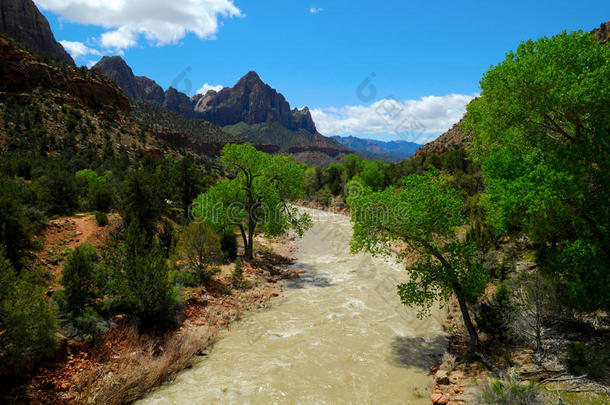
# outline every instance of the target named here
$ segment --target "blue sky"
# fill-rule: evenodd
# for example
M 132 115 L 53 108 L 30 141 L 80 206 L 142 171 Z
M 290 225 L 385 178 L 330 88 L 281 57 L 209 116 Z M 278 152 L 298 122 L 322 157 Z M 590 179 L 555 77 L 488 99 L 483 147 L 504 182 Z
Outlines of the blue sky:
M 171 0 L 52 0 L 34 0 L 49 20 L 57 39 L 64 42 L 79 64 L 90 64 L 104 55 L 122 54 L 136 74 L 150 77 L 166 88 L 171 85 L 192 95 L 206 84 L 231 86 L 249 70 L 256 70 L 263 80 L 285 95 L 293 107 L 309 106 L 320 131 L 325 135 L 346 134 L 382 139 L 397 139 L 409 137 L 422 143 L 430 140 L 459 120 L 466 104 L 477 93 L 480 77 L 490 66 L 502 60 L 506 52 L 517 47 L 522 40 L 552 35 L 563 30 L 591 30 L 610 18 L 610 1 L 519 1 L 505 2 L 483 1 L 402 1 L 318 0 L 314 2 L 295 0 Z M 406 120 L 409 130 L 397 130 Z

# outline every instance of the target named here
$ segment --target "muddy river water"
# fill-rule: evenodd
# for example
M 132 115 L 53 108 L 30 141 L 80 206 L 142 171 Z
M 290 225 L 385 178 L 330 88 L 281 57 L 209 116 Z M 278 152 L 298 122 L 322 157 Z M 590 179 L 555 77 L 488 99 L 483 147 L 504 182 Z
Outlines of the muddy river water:
M 432 380 L 426 374 L 435 356 L 443 352 L 446 342 L 442 329 L 443 313 L 436 308 L 431 316 L 422 320 L 417 319 L 415 310 L 402 306 L 396 293 L 396 285 L 406 277 L 404 266 L 389 259 L 374 258 L 367 254 L 350 255 L 351 226 L 348 217 L 311 210 L 314 226 L 299 240 L 294 267 L 305 271 L 301 278 L 287 281 L 282 296 L 275 299 L 270 309 L 250 313 L 228 330 L 207 356 L 199 358 L 192 368 L 180 373 L 174 381 L 160 387 L 138 403 L 143 404 L 212 404 L 221 403 L 250 404 L 344 404 L 429 404 Z

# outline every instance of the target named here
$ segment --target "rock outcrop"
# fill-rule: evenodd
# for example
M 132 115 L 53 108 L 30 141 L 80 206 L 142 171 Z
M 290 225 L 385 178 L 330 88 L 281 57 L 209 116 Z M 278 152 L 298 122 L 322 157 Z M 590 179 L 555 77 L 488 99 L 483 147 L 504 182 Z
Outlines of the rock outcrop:
M 34 58 L 31 54 L 19 48 L 13 40 L 0 34 L 0 91 L 29 91 L 39 88 L 46 90 L 53 90 L 62 95 L 79 99 L 86 105 L 93 108 L 118 109 L 126 112 L 130 111 L 129 101 L 118 87 L 102 75 L 65 65 L 61 68 L 47 64 Z
M 74 61 L 65 50 L 62 45 L 57 42 L 50 28 L 48 21 L 35 5 L 32 0 L 0 0 L 0 33 L 5 34 L 17 41 L 34 52 L 41 54 L 69 63 L 73 65 Z
M 304 129 L 312 134 L 317 131 L 308 108 L 291 110 L 289 105 L 284 96 L 263 82 L 256 72 L 251 71 L 239 80 L 233 88 L 224 88 L 218 92 L 210 91 L 203 96 L 194 98 L 194 109 L 198 116 L 219 126 L 233 125 L 242 122 L 249 124 L 255 124 L 269 122 L 277 122 L 291 130 Z
M 597 40 L 603 43 L 606 43 L 610 41 L 610 21 L 604 23 L 602 23 L 599 28 L 593 30 L 591 33 L 595 36 L 596 40 Z
M 191 99 L 185 94 L 176 90 L 176 89 L 170 86 L 164 95 L 164 100 L 162 106 L 168 110 L 175 113 L 179 114 L 187 118 L 195 118 L 195 113 L 194 115 Z

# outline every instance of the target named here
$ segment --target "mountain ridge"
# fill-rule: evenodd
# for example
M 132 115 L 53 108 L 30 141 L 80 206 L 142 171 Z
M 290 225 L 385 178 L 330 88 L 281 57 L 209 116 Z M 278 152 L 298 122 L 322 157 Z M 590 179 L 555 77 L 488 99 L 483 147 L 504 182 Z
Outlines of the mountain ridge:
M 61 44 L 56 41 L 49 24 L 47 20 L 35 5 L 32 0 L 0 0 L 0 33 L 5 34 L 14 39 L 22 45 L 32 50 L 37 53 L 74 65 L 75 64 L 72 58 L 65 50 Z

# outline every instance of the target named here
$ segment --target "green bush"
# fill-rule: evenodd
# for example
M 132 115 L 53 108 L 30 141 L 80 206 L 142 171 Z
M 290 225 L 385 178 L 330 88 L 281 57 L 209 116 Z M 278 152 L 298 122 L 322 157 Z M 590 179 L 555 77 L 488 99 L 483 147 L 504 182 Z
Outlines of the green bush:
M 107 321 L 91 307 L 86 307 L 80 316 L 75 317 L 75 325 L 80 331 L 83 338 L 88 341 L 94 341 L 99 339 L 109 330 L 109 325 Z
M 104 212 L 97 211 L 95 215 L 96 221 L 98 225 L 98 226 L 103 227 L 107 226 L 108 224 L 109 223 L 107 214 Z
M 53 353 L 56 343 L 54 336 L 56 329 L 55 314 L 44 294 L 44 287 L 39 284 L 36 275 L 27 273 L 23 270 L 19 277 L 5 255 L 4 251 L 0 246 L 0 332 L 0 376 L 15 376 L 20 374 L 25 366 Z
M 96 288 L 95 271 L 95 264 L 96 252 L 94 248 L 89 245 L 82 245 L 77 247 L 67 258 L 63 271 L 61 282 L 65 289 L 65 294 L 67 310 L 75 315 L 82 314 L 86 307 L 93 305 L 98 295 Z
M 582 343 L 569 343 L 566 348 L 566 354 L 564 359 L 565 363 L 569 370 L 579 375 L 585 374 L 592 378 L 601 379 L 605 377 L 608 369 L 608 364 L 610 360 L 610 350 L 606 349 L 592 347 Z
M 243 269 L 242 262 L 240 258 L 237 258 L 235 263 L 235 267 L 232 273 L 231 277 L 231 281 L 233 288 L 241 288 L 243 285 Z
M 519 373 L 512 368 L 504 379 L 496 380 L 489 380 L 482 384 L 480 388 L 480 394 L 475 402 L 479 404 L 492 405 L 532 405 L 543 404 L 539 387 L 533 380 L 524 386 L 519 379 Z
M 480 301 L 476 307 L 475 315 L 475 319 L 479 330 L 485 333 L 492 342 L 501 342 L 505 343 L 511 341 L 513 337 L 510 328 L 511 321 L 514 317 L 516 309 L 510 298 L 510 292 L 507 287 L 506 283 L 502 283 L 491 298 Z
M 124 253 L 122 275 L 123 282 L 121 288 L 122 301 L 128 313 L 138 318 L 143 326 L 170 324 L 176 322 L 177 308 L 177 294 L 172 287 L 169 277 L 169 267 L 162 251 L 156 241 L 148 242 L 145 231 L 141 229 L 137 221 L 133 221 L 128 227 L 125 234 Z
M 217 263 L 221 260 L 223 256 L 221 251 L 220 240 L 218 236 L 211 226 L 205 222 L 193 222 L 184 229 L 181 235 L 177 246 L 177 250 L 179 258 L 185 261 L 187 269 L 195 274 L 200 283 L 205 285 L 209 283 L 213 275 L 217 271 L 210 268 L 210 265 Z
M 237 237 L 234 231 L 226 230 L 222 232 L 220 239 L 220 247 L 223 254 L 225 262 L 233 262 L 237 257 L 237 252 L 238 248 Z

